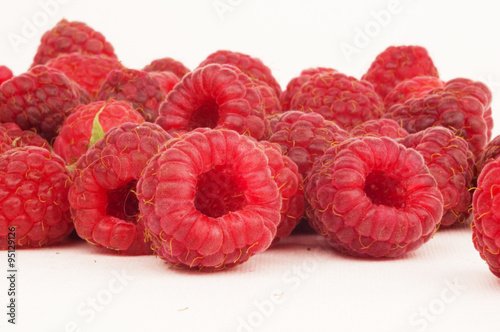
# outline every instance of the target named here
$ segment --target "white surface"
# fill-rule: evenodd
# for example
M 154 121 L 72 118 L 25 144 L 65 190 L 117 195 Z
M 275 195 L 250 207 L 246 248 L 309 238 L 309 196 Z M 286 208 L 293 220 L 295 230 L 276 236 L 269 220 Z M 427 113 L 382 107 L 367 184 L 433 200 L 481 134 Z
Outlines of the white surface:
M 424 248 L 401 259 L 369 261 L 344 257 L 322 246 L 322 240 L 315 236 L 293 236 L 276 248 L 254 257 L 247 263 L 235 269 L 221 273 L 205 274 L 172 270 L 155 257 L 119 257 L 102 253 L 84 243 L 76 242 L 46 249 L 18 251 L 19 277 L 18 324 L 14 327 L 6 323 L 7 279 L 0 277 L 0 331 L 63 331 L 73 323 L 83 331 L 239 331 L 294 331 L 485 331 L 498 330 L 498 311 L 500 283 L 489 271 L 473 247 L 469 228 L 440 231 Z M 231 0 L 179 1 L 93 1 L 61 0 L 45 17 L 42 4 L 53 0 L 29 1 L 1 1 L 0 15 L 0 62 L 20 74 L 29 67 L 42 34 L 63 18 L 85 22 L 106 36 L 125 65 L 134 68 L 141 68 L 155 58 L 171 56 L 194 68 L 209 54 L 219 49 L 239 51 L 261 58 L 271 69 L 283 87 L 305 67 L 328 66 L 359 78 L 364 73 L 375 56 L 389 45 L 418 44 L 426 47 L 444 80 L 461 77 L 483 80 L 493 91 L 494 120 L 499 124 L 500 92 L 499 2 L 417 1 L 354 1 L 253 1 Z M 392 9 L 392 13 L 380 24 L 373 14 Z M 356 47 L 357 53 L 345 57 L 340 45 Z M 0 270 L 7 271 L 6 253 L 0 255 Z M 372 35 L 360 41 L 360 31 L 371 28 Z M 30 32 L 26 30 L 27 22 L 36 23 L 40 25 Z M 214 4 L 231 9 L 219 15 Z M 95 309 L 91 309 L 89 300 L 100 298 Z M 11 40 L 15 36 L 23 39 L 16 48 Z M 124 273 L 128 279 L 120 283 L 117 274 Z

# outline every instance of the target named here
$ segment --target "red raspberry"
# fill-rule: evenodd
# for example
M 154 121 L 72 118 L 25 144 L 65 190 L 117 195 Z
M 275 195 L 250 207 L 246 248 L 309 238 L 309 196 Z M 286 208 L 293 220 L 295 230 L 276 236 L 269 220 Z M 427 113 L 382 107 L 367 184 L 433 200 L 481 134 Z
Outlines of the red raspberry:
M 414 98 L 420 98 L 424 96 L 430 91 L 436 88 L 444 88 L 446 83 L 437 77 L 429 76 L 418 76 L 413 78 L 403 81 L 398 84 L 385 96 L 384 101 L 385 107 L 387 110 L 391 106 L 395 104 L 402 104 L 409 99 Z
M 334 248 L 348 254 L 367 257 L 397 257 L 418 248 L 432 237 L 443 214 L 443 199 L 434 178 L 425 165 L 423 157 L 413 149 L 408 149 L 388 137 L 361 137 L 349 140 L 340 145 L 330 148 L 321 159 L 316 162 L 310 175 L 306 189 L 307 197 L 312 208 L 308 213 L 312 226 L 321 234 L 325 236 Z
M 165 102 L 160 105 L 157 123 L 170 133 L 182 134 L 199 127 L 220 128 L 226 128 L 234 130 L 241 134 L 248 134 L 257 139 L 261 138 L 265 133 L 264 112 L 261 94 L 249 77 L 233 66 L 212 64 L 204 67 L 198 68 L 184 76 L 181 81 L 168 95 Z
M 441 127 L 433 127 L 397 140 L 397 142 L 402 144 L 408 148 L 413 148 L 423 156 L 425 163 L 436 180 L 444 201 L 443 216 L 440 224 L 443 226 L 449 226 L 459 223 L 464 223 L 469 215 L 469 209 L 471 201 L 470 189 L 473 175 L 472 170 L 474 162 L 474 158 L 468 149 L 468 146 L 465 140 L 456 136 L 451 130 Z
M 418 46 L 391 46 L 378 55 L 362 79 L 371 82 L 375 88 L 375 91 L 384 99 L 398 83 L 417 76 L 430 76 L 439 77 L 438 72 L 425 48 Z
M 43 148 L 29 146 L 22 148 L 14 148 L 0 155 L 0 249 L 7 250 L 8 236 L 8 227 L 15 227 L 17 247 L 39 247 L 53 244 L 62 240 L 73 230 L 73 223 L 70 216 L 68 200 L 69 174 L 65 167 L 64 161 L 56 155 Z
M 107 100 L 111 98 L 122 101 L 126 101 L 132 104 L 135 109 L 143 116 L 146 121 L 150 122 L 154 122 L 158 115 L 158 109 L 161 102 L 165 99 L 166 95 L 157 79 L 147 72 L 138 70 L 124 68 L 122 69 L 116 69 L 111 71 L 100 89 L 97 96 L 97 100 Z
M 263 107 L 265 111 L 266 117 L 282 113 L 282 108 L 279 99 L 273 89 L 268 85 L 259 81 L 253 81 L 256 87 L 259 91 L 262 96 L 263 100 Z
M 500 231 L 500 160 L 494 160 L 487 164 L 479 176 L 477 188 L 473 195 L 473 209 L 474 219 L 472 223 L 473 237 L 474 246 L 479 252 L 482 259 L 486 261 L 491 272 L 500 279 L 500 259 L 499 255 L 500 249 Z
M 496 160 L 500 154 L 500 135 L 499 135 L 489 142 L 485 148 L 478 156 L 476 164 L 476 175 L 479 175 L 484 167 L 490 162 Z
M 272 74 L 270 68 L 265 65 L 261 60 L 242 53 L 234 52 L 226 50 L 220 50 L 209 55 L 198 67 L 202 67 L 211 64 L 227 64 L 235 66 L 248 76 L 253 80 L 257 80 L 267 84 L 273 89 L 279 99 L 282 92 L 279 84 Z
M 139 216 L 138 203 L 136 196 L 136 184 L 142 172 L 150 160 L 158 151 L 160 146 L 172 137 L 154 123 L 126 123 L 112 129 L 83 155 L 77 162 L 74 173 L 74 182 L 69 191 L 69 200 L 76 230 L 79 236 L 95 246 L 121 251 L 130 254 L 144 254 L 151 253 L 150 244 L 145 240 L 144 225 Z
M 74 163 L 89 149 L 95 119 L 98 113 L 98 121 L 104 133 L 106 133 L 112 129 L 124 123 L 129 122 L 140 124 L 144 122 L 144 118 L 127 103 L 113 100 L 93 102 L 87 105 L 79 105 L 71 115 L 67 118 L 54 142 L 54 152 L 61 156 L 69 165 Z
M 51 148 L 49 143 L 44 139 L 40 136 L 35 133 L 35 132 L 28 130 L 23 130 L 20 136 L 13 140 L 12 145 L 14 147 L 20 147 L 35 146 L 40 147 L 46 149 L 51 152 Z
M 298 111 L 288 111 L 280 116 L 277 123 L 274 127 L 273 133 L 269 140 L 272 143 L 277 143 L 280 145 L 284 155 L 288 156 L 298 167 L 299 172 L 305 178 L 315 161 L 322 156 L 325 151 L 332 145 L 343 141 L 349 137 L 349 134 L 334 123 L 326 120 L 318 113 L 305 113 Z
M 144 71 L 151 72 L 161 72 L 166 71 L 174 73 L 181 80 L 190 70 L 186 67 L 180 62 L 171 58 L 166 58 L 158 59 L 153 61 L 148 65 L 143 68 Z
M 47 67 L 54 68 L 61 71 L 70 79 L 75 82 L 90 94 L 90 100 L 93 100 L 97 95 L 98 90 L 104 82 L 107 76 L 111 70 L 124 68 L 122 64 L 116 59 L 98 55 L 92 55 L 77 53 L 72 53 L 68 54 L 63 54 L 47 62 Z
M 65 119 L 80 102 L 80 95 L 75 85 L 61 71 L 41 65 L 33 68 L 28 72 L 15 77 L 3 83 L 0 87 L 0 123 L 11 122 L 15 122 L 22 130 L 31 129 L 50 142 L 54 138 Z
M 41 39 L 41 43 L 34 58 L 33 66 L 40 64 L 44 64 L 49 60 L 56 57 L 61 54 L 78 52 L 79 53 L 91 55 L 103 55 L 112 58 L 117 58 L 114 52 L 112 45 L 108 42 L 102 34 L 94 30 L 84 23 L 74 21 L 72 22 L 62 19 L 54 28 L 44 33 Z
M 162 89 L 165 93 L 165 95 L 169 93 L 180 80 L 177 75 L 171 72 L 165 71 L 163 72 L 149 72 L 150 76 L 154 77 L 159 83 Z
M 377 120 L 372 120 L 362 123 L 351 129 L 350 134 L 352 137 L 367 136 L 381 137 L 383 136 L 395 139 L 399 138 L 403 138 L 409 135 L 405 129 L 400 127 L 398 123 L 393 120 L 389 119 L 375 119 Z
M 5 123 L 0 125 L 0 153 L 4 152 L 13 148 L 17 147 L 36 146 L 46 149 L 52 153 L 50 145 L 47 141 L 33 131 L 20 129 L 15 123 Z
M 309 78 L 315 74 L 322 73 L 331 73 L 338 72 L 334 69 L 321 67 L 313 68 L 306 69 L 301 72 L 299 76 L 292 78 L 288 84 L 285 91 L 281 95 L 280 99 L 282 107 L 284 111 L 290 110 L 290 104 L 293 98 L 299 91 L 302 84 L 306 83 Z
M 311 76 L 308 81 L 301 86 L 300 90 L 296 93 L 291 102 L 291 109 L 301 110 L 307 112 L 316 112 L 322 115 L 326 119 L 336 122 L 340 127 L 347 130 L 363 122 L 373 119 L 378 119 L 383 115 L 384 109 L 382 101 L 369 82 L 363 81 L 359 81 L 353 77 L 347 76 L 338 72 L 325 72 Z
M 12 78 L 13 77 L 13 73 L 12 72 L 8 67 L 4 66 L 0 66 L 0 85 L 4 82 Z
M 199 268 L 201 270 L 219 270 L 232 267 L 247 261 L 251 256 L 267 249 L 273 241 L 280 218 L 281 196 L 272 175 L 272 170 L 268 163 L 268 159 L 258 143 L 231 130 L 204 130 L 191 133 L 175 141 L 151 160 L 137 185 L 139 196 L 139 204 L 142 216 L 156 252 L 160 257 L 175 266 Z
M 0 154 L 12 148 L 12 139 L 10 135 L 9 136 L 8 128 L 3 125 L 5 124 L 0 124 Z

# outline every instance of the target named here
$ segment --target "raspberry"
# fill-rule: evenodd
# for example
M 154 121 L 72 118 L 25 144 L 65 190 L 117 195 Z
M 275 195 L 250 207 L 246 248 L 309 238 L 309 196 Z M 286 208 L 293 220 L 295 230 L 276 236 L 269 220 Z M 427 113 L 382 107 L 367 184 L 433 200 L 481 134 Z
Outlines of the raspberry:
M 481 258 L 486 261 L 491 272 L 500 279 L 500 259 L 499 257 L 500 247 L 499 243 L 500 239 L 500 181 L 500 160 L 494 160 L 487 164 L 479 176 L 477 188 L 473 195 L 473 211 L 474 219 L 472 223 L 473 237 L 473 242 L 476 249 L 480 254 Z
M 202 67 L 211 64 L 228 64 L 236 67 L 253 80 L 257 80 L 265 83 L 273 89 L 279 99 L 281 95 L 282 91 L 279 84 L 272 74 L 270 68 L 265 65 L 261 60 L 242 53 L 234 52 L 226 50 L 220 50 L 209 55 L 198 67 Z
M 5 123 L 0 125 L 0 153 L 1 153 L 16 147 L 37 146 L 46 149 L 51 152 L 51 148 L 48 142 L 34 132 L 29 130 L 23 130 L 18 127 L 15 123 Z
M 64 120 L 80 102 L 80 95 L 74 84 L 60 71 L 41 65 L 32 68 L 29 72 L 14 77 L 0 85 L 0 123 L 10 122 L 14 122 L 23 130 L 31 129 L 50 142 L 56 135 Z
M 12 147 L 12 139 L 9 134 L 8 132 L 8 128 L 3 125 L 5 124 L 0 124 L 0 154 L 1 154 L 6 151 L 11 149 Z
M 441 220 L 441 226 L 449 226 L 459 223 L 464 223 L 469 215 L 469 208 L 471 201 L 471 195 L 469 191 L 472 182 L 474 158 L 468 149 L 466 141 L 460 137 L 456 137 L 452 131 L 446 128 L 440 127 L 433 127 L 397 140 L 397 142 L 402 144 L 408 148 L 413 148 L 422 155 L 427 166 L 431 174 L 436 180 L 444 201 L 443 216 Z
M 13 73 L 12 72 L 8 67 L 4 66 L 0 66 L 0 85 L 4 82 L 12 78 L 13 77 Z
M 174 73 L 166 71 L 162 72 L 150 72 L 150 75 L 158 81 L 162 89 L 165 93 L 165 95 L 169 93 L 173 88 L 180 80 Z
M 312 68 L 306 69 L 301 72 L 299 76 L 292 78 L 288 84 L 285 91 L 281 95 L 280 99 L 282 107 L 284 111 L 290 110 L 290 103 L 293 98 L 299 91 L 302 84 L 306 83 L 309 78 L 315 74 L 328 72 L 331 73 L 338 72 L 335 70 L 330 68 L 318 67 L 316 68 Z
M 127 103 L 113 100 L 93 102 L 87 105 L 79 105 L 74 111 L 66 120 L 61 128 L 59 135 L 56 138 L 54 144 L 54 152 L 61 156 L 69 165 L 74 163 L 89 149 L 95 119 L 98 114 L 97 119 L 104 133 L 126 122 L 138 123 L 139 124 L 144 122 L 144 118 Z
M 326 120 L 318 113 L 305 113 L 298 111 L 287 111 L 279 117 L 269 141 L 280 145 L 284 155 L 288 156 L 298 167 L 299 173 L 305 178 L 315 161 L 322 156 L 325 151 L 333 144 L 340 143 L 349 137 L 349 134 L 334 123 Z
M 40 64 L 44 64 L 49 60 L 56 57 L 61 54 L 78 52 L 79 53 L 91 55 L 103 55 L 112 58 L 117 58 L 114 52 L 112 45 L 108 42 L 102 34 L 94 30 L 84 23 L 74 21 L 72 22 L 62 19 L 54 28 L 44 33 L 41 39 L 41 43 L 34 58 L 33 66 Z
M 419 76 L 430 76 L 439 77 L 438 72 L 425 48 L 418 46 L 390 46 L 376 57 L 367 72 L 363 75 L 362 79 L 371 82 L 375 88 L 375 91 L 384 99 L 389 92 L 398 84 L 403 81 Z
M 97 100 L 106 100 L 113 98 L 117 100 L 129 102 L 144 118 L 147 122 L 154 122 L 158 115 L 158 110 L 160 103 L 164 100 L 166 95 L 157 79 L 147 72 L 138 70 L 124 68 L 122 69 L 116 69 L 111 71 L 98 92 Z
M 150 245 L 145 240 L 144 225 L 138 215 L 138 202 L 136 196 L 136 184 L 143 170 L 149 161 L 158 151 L 160 146 L 166 143 L 171 137 L 165 131 L 155 124 L 149 123 L 138 124 L 134 123 L 126 123 L 112 129 L 83 155 L 77 162 L 74 173 L 74 182 L 69 191 L 69 200 L 76 230 L 79 236 L 95 246 L 116 250 L 130 254 L 144 254 L 151 253 Z
M 190 70 L 186 67 L 180 62 L 171 58 L 166 58 L 158 59 L 153 61 L 148 65 L 143 68 L 144 71 L 151 72 L 161 72 L 166 71 L 174 73 L 181 80 Z
M 313 209 L 307 212 L 313 227 L 328 239 L 329 243 L 336 249 L 355 256 L 374 257 L 396 257 L 417 249 L 432 237 L 443 214 L 443 199 L 434 178 L 425 165 L 423 157 L 413 149 L 408 149 L 387 137 L 362 137 L 351 139 L 338 146 L 331 147 L 321 159 L 316 162 L 310 175 L 306 189 L 307 197 Z
M 487 125 L 484 116 L 484 104 L 469 91 L 479 92 L 482 90 L 451 83 L 447 83 L 445 88 L 431 90 L 424 97 L 411 99 L 407 100 L 404 104 L 396 104 L 389 108 L 383 118 L 391 118 L 395 120 L 411 134 L 421 131 L 429 127 L 438 126 L 442 126 L 453 130 L 457 136 L 463 137 L 468 143 L 471 151 L 476 155 L 485 147 L 487 139 Z
M 387 109 L 391 106 L 395 104 L 403 104 L 407 100 L 413 98 L 419 98 L 423 97 L 426 93 L 436 88 L 444 88 L 446 83 L 437 77 L 429 76 L 418 76 L 413 78 L 403 81 L 398 84 L 385 96 L 384 100 L 385 108 Z
M 337 72 L 323 72 L 310 77 L 307 82 L 302 85 L 291 101 L 291 109 L 301 110 L 307 112 L 316 112 L 322 115 L 326 119 L 336 122 L 340 127 L 347 130 L 363 122 L 382 117 L 384 108 L 382 101 L 374 90 L 370 83 L 353 78 Z
M 98 55 L 92 55 L 77 53 L 71 53 L 69 54 L 63 54 L 47 62 L 47 67 L 54 68 L 61 71 L 70 79 L 75 82 L 87 92 L 91 101 L 96 97 L 99 89 L 105 80 L 110 71 L 114 69 L 120 69 L 124 66 L 116 59 Z
M 262 96 L 263 100 L 263 107 L 265 111 L 266 116 L 270 116 L 282 113 L 282 108 L 279 99 L 273 89 L 268 85 L 259 81 L 254 81 L 255 86 L 259 91 Z
M 9 227 L 15 227 L 16 237 L 16 247 L 40 247 L 57 243 L 66 237 L 73 229 L 73 224 L 70 216 L 68 200 L 69 174 L 65 167 L 64 161 L 56 155 L 43 148 L 29 146 L 21 148 L 14 148 L 0 155 L 0 249 L 7 249 L 8 240 L 7 236 Z
M 183 78 L 168 95 L 165 101 L 160 106 L 157 123 L 170 133 L 182 134 L 199 127 L 220 128 L 226 128 L 234 130 L 241 134 L 248 134 L 257 139 L 261 138 L 265 133 L 264 112 L 261 94 L 249 78 L 235 67 L 228 65 L 211 64 L 204 67 L 198 68 L 184 76 Z
M 489 142 L 485 148 L 478 156 L 476 164 L 476 174 L 479 175 L 484 167 L 490 162 L 496 160 L 500 154 L 500 135 L 499 135 Z
M 350 135 L 353 137 L 366 136 L 370 136 L 381 137 L 383 136 L 395 139 L 399 138 L 403 138 L 409 135 L 405 129 L 400 127 L 398 123 L 393 120 L 389 119 L 377 119 L 375 120 L 371 120 L 358 125 L 350 130 Z
M 175 266 L 197 268 L 201 270 L 219 270 L 232 267 L 247 261 L 253 255 L 263 251 L 270 246 L 276 234 L 276 228 L 280 221 L 281 196 L 272 175 L 272 170 L 268 164 L 268 158 L 256 142 L 231 130 L 205 130 L 192 132 L 176 140 L 151 160 L 137 185 L 140 211 L 156 252 L 160 257 Z

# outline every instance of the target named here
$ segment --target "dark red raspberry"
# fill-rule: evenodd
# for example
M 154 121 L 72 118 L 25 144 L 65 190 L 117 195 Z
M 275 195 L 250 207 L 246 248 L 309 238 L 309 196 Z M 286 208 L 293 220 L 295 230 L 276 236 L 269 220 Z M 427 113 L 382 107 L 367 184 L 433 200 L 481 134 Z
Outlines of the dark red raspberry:
M 73 229 L 73 223 L 70 216 L 68 200 L 69 174 L 65 167 L 64 161 L 56 155 L 43 148 L 29 146 L 22 148 L 14 148 L 0 155 L 0 249 L 7 249 L 8 237 L 8 227 L 15 227 L 16 247 L 40 247 L 57 243 L 66 237 Z
M 280 221 L 281 196 L 272 175 L 272 171 L 265 153 L 254 140 L 230 130 L 209 130 L 194 131 L 177 140 L 170 141 L 167 148 L 154 157 L 149 163 L 137 186 L 141 214 L 157 255 L 177 267 L 190 267 L 202 270 L 219 270 L 232 267 L 247 261 L 250 257 L 265 250 L 271 245 Z
M 157 79 L 147 72 L 133 69 L 124 68 L 112 70 L 101 87 L 97 95 L 97 100 L 107 100 L 111 98 L 121 101 L 126 101 L 132 104 L 135 109 L 143 116 L 146 121 L 150 122 L 154 122 L 158 116 L 158 109 L 161 102 L 165 99 L 166 95 Z
M 409 99 L 414 98 L 420 98 L 424 96 L 428 92 L 436 88 L 444 88 L 446 83 L 437 77 L 429 76 L 418 76 L 413 78 L 403 81 L 398 84 L 385 96 L 384 100 L 385 108 L 387 109 L 391 106 L 395 104 L 402 104 Z
M 467 141 L 457 136 L 450 130 L 442 127 L 433 127 L 397 140 L 397 142 L 402 144 L 408 148 L 413 148 L 423 156 L 425 163 L 436 180 L 444 200 L 443 215 L 440 226 L 449 226 L 465 222 L 469 215 L 469 209 L 471 202 L 471 196 L 470 190 L 473 174 L 474 157 L 468 149 Z
M 265 65 L 261 60 L 242 53 L 234 52 L 226 50 L 220 50 L 209 55 L 198 67 L 202 67 L 211 64 L 227 64 L 232 65 L 238 68 L 253 80 L 257 80 L 265 83 L 271 87 L 279 98 L 282 92 L 281 88 L 279 84 L 272 74 L 270 68 Z
M 34 132 L 29 130 L 22 130 L 17 124 L 13 123 L 7 123 L 1 124 L 0 122 L 0 153 L 16 147 L 36 146 L 47 149 L 48 151 L 52 152 L 50 145 L 45 139 L 38 135 Z
M 13 76 L 13 74 L 11 70 L 7 67 L 2 65 L 1 67 L 0 65 L 0 85 L 4 82 L 12 78 Z
M 346 130 L 366 121 L 379 118 L 384 114 L 384 109 L 382 101 L 369 82 L 356 79 L 338 72 L 324 72 L 311 76 L 302 86 L 292 99 L 290 107 L 295 110 L 301 110 L 305 112 L 315 112 L 321 114 L 325 119 L 333 121 Z
M 154 60 L 148 65 L 143 68 L 144 71 L 153 72 L 161 72 L 166 71 L 174 73 L 181 80 L 190 70 L 186 67 L 180 62 L 171 58 L 163 58 Z
M 470 150 L 476 155 L 484 148 L 487 142 L 487 126 L 484 116 L 485 105 L 474 95 L 469 91 L 480 92 L 482 90 L 465 85 L 449 83 L 454 81 L 449 81 L 445 88 L 435 89 L 429 92 L 423 97 L 410 99 L 402 104 L 396 104 L 389 108 L 383 118 L 391 118 L 396 121 L 411 134 L 421 131 L 429 127 L 438 126 L 442 126 L 453 130 L 457 136 L 463 137 L 469 144 Z
M 40 64 L 44 64 L 49 60 L 56 57 L 61 54 L 78 52 L 79 53 L 93 55 L 103 55 L 112 58 L 117 58 L 115 54 L 112 46 L 101 33 L 96 31 L 84 23 L 75 21 L 71 22 L 63 18 L 54 28 L 44 33 L 41 39 L 41 43 L 34 58 L 33 66 Z
M 309 78 L 315 74 L 327 72 L 333 73 L 334 72 L 338 72 L 334 69 L 321 67 L 313 68 L 306 69 L 301 72 L 299 76 L 292 78 L 288 84 L 285 91 L 281 95 L 280 99 L 282 107 L 284 111 L 290 110 L 290 105 L 291 101 L 295 95 L 299 92 L 300 88 Z
M 272 143 L 277 143 L 280 145 L 284 155 L 289 157 L 298 167 L 298 169 L 304 178 L 306 177 L 313 164 L 331 145 L 340 143 L 349 137 L 349 134 L 334 123 L 326 120 L 318 113 L 305 113 L 298 111 L 288 111 L 281 115 L 273 129 L 273 133 L 269 140 Z
M 20 136 L 13 140 L 12 145 L 14 147 L 20 147 L 35 146 L 40 147 L 52 152 L 51 149 L 50 144 L 44 139 L 40 136 L 35 133 L 35 132 L 28 130 L 23 130 Z
M 139 124 L 133 123 L 126 123 L 112 129 L 83 155 L 77 162 L 73 176 L 74 182 L 69 191 L 69 200 L 76 230 L 79 236 L 95 246 L 102 247 L 130 254 L 146 254 L 151 253 L 150 244 L 145 240 L 144 225 L 139 215 L 138 202 L 136 195 L 136 184 L 149 161 L 158 151 L 160 146 L 166 143 L 172 137 L 156 124 L 148 123 Z
M 329 149 L 321 159 L 316 162 L 310 174 L 306 190 L 307 196 L 312 209 L 308 213 L 312 226 L 321 234 L 325 236 L 334 248 L 350 255 L 369 257 L 397 257 L 418 248 L 430 239 L 435 232 L 443 213 L 443 199 L 436 182 L 426 166 L 423 157 L 413 149 L 409 149 L 387 137 L 360 137 L 351 139 Z
M 15 77 L 3 83 L 0 87 L 0 123 L 10 122 L 14 122 L 23 130 L 32 130 L 50 142 L 56 136 L 59 129 L 65 119 L 80 102 L 80 94 L 76 87 L 61 71 L 41 65 L 33 68 L 28 72 Z
M 75 163 L 89 148 L 93 129 L 97 114 L 99 114 L 97 119 L 102 129 L 104 134 L 113 128 L 117 127 L 122 124 L 128 122 L 140 124 L 144 122 L 143 117 L 136 111 L 132 107 L 129 103 L 112 100 L 94 102 L 87 105 L 79 105 L 69 117 L 67 118 L 54 142 L 54 152 L 60 156 L 69 164 Z
M 500 279 L 500 259 L 499 255 L 500 249 L 500 188 L 500 160 L 495 160 L 490 162 L 485 166 L 478 179 L 478 184 L 473 196 L 473 209 L 474 219 L 472 225 L 474 246 L 479 252 L 482 259 L 486 261 L 491 272 Z
M 372 120 L 362 123 L 351 129 L 350 134 L 352 137 L 367 136 L 381 137 L 383 136 L 395 139 L 399 138 L 403 138 L 409 135 L 407 131 L 403 128 L 399 126 L 399 124 L 393 120 L 389 119 L 375 119 L 377 120 Z
M 116 59 L 98 55 L 92 55 L 77 53 L 72 53 L 68 54 L 63 54 L 47 62 L 47 67 L 54 68 L 61 71 L 71 80 L 75 82 L 86 91 L 90 96 L 90 100 L 94 99 L 97 95 L 97 93 L 110 71 L 114 69 L 120 69 L 124 66 Z
M 261 94 L 249 77 L 235 67 L 228 65 L 211 64 L 204 67 L 198 68 L 184 76 L 183 78 L 168 95 L 165 101 L 160 106 L 157 123 L 170 133 L 182 134 L 200 127 L 219 128 L 225 128 L 234 130 L 241 134 L 247 134 L 257 139 L 261 138 L 265 132 L 265 113 Z
M 159 83 L 163 91 L 167 94 L 172 90 L 176 84 L 180 82 L 180 80 L 177 75 L 171 72 L 165 71 L 163 72 L 150 72 L 150 75 L 156 79 Z
M 484 167 L 490 162 L 496 160 L 500 154 L 500 135 L 497 135 L 494 139 L 490 141 L 482 152 L 478 156 L 476 163 L 476 175 L 479 175 Z
M 398 83 L 417 76 L 430 76 L 439 77 L 438 72 L 425 48 L 418 46 L 390 46 L 376 57 L 367 72 L 363 75 L 362 79 L 371 82 L 375 88 L 375 91 L 384 99 Z

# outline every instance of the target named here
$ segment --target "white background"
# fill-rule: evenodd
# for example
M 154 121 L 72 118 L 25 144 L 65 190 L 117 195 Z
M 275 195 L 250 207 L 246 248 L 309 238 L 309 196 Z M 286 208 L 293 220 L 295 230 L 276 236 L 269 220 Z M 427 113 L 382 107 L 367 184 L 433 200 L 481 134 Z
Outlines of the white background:
M 82 331 L 439 331 L 498 330 L 498 315 L 500 300 L 500 282 L 490 272 L 473 247 L 470 229 L 466 226 L 440 232 L 419 251 L 396 260 L 364 260 L 345 257 L 327 248 L 319 237 L 312 235 L 293 235 L 279 246 L 252 258 L 248 263 L 227 272 L 208 274 L 171 270 L 156 257 L 121 257 L 100 252 L 84 243 L 75 241 L 47 249 L 18 251 L 18 325 L 6 324 L 7 283 L 2 271 L 0 279 L 0 331 L 71 331 L 74 325 Z M 500 106 L 500 22 L 498 1 L 384 1 L 260 1 L 238 0 L 169 1 L 86 1 L 72 0 L 10 1 L 2 0 L 0 14 L 0 63 L 9 66 L 17 74 L 24 72 L 30 65 L 42 34 L 63 18 L 83 21 L 106 36 L 125 66 L 141 68 L 155 58 L 173 57 L 193 69 L 209 54 L 221 48 L 242 52 L 263 59 L 283 87 L 303 69 L 316 66 L 331 67 L 358 78 L 365 72 L 376 55 L 391 45 L 412 44 L 426 46 L 443 80 L 464 77 L 484 81 L 493 92 L 493 118 L 500 123 L 497 110 Z M 0 269 L 7 271 L 6 253 L 0 255 Z M 342 49 L 350 46 L 354 53 L 346 54 Z

